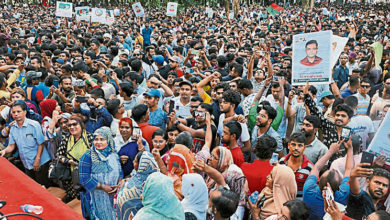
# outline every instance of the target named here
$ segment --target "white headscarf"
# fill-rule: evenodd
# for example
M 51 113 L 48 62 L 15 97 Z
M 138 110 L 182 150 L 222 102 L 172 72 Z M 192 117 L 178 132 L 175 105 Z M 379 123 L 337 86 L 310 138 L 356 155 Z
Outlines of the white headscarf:
M 194 173 L 189 174 L 184 174 L 182 181 L 182 191 L 184 198 L 181 203 L 185 212 L 189 212 L 195 215 L 198 220 L 206 220 L 206 211 L 208 203 L 208 190 L 204 180 L 201 175 Z

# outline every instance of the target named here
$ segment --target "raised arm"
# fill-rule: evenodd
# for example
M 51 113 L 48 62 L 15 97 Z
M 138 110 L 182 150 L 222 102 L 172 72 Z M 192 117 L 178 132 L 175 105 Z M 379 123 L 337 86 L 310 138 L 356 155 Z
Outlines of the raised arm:
M 342 142 L 336 142 L 338 143 L 333 143 L 330 147 L 327 153 L 322 157 L 318 160 L 312 169 L 310 173 L 310 175 L 314 175 L 318 177 L 319 177 L 319 173 L 320 171 L 325 165 L 329 160 L 333 154 L 337 152 Z

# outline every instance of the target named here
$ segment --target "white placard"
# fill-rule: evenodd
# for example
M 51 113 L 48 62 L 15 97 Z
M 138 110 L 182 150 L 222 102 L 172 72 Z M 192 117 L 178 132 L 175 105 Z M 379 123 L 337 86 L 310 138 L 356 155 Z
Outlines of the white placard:
M 95 22 L 104 23 L 106 22 L 106 9 L 100 8 L 92 8 L 91 15 L 91 22 Z
M 90 7 L 88 6 L 84 6 L 82 7 L 77 7 L 75 8 L 76 14 L 76 20 L 79 21 L 83 21 L 81 20 L 88 21 L 90 20 Z
M 65 2 L 61 2 L 57 1 L 56 6 L 56 16 L 59 17 L 72 17 L 72 9 L 73 11 L 72 3 Z
M 135 12 L 136 17 L 143 17 L 144 15 L 144 9 L 141 4 L 140 2 L 137 2 L 133 4 L 132 7 L 134 14 Z
M 172 2 L 168 2 L 167 6 L 167 10 L 166 15 L 169 16 L 177 16 L 177 11 L 178 3 Z

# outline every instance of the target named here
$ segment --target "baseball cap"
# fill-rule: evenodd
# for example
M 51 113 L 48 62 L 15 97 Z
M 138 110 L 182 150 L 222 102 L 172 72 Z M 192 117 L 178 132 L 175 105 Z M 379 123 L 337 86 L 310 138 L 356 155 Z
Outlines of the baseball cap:
M 328 90 L 329 91 L 325 91 L 321 94 L 320 99 L 321 102 L 323 98 L 329 96 L 331 96 L 332 95 L 333 97 L 333 93 Z
M 107 33 L 106 32 L 103 36 L 103 38 L 107 38 L 112 39 L 112 38 L 111 34 Z
M 355 52 L 351 52 L 348 57 L 351 58 L 356 58 L 357 54 Z
M 152 89 L 150 90 L 146 93 L 144 94 L 150 97 L 156 97 L 160 98 L 161 95 L 159 90 L 155 89 Z
M 174 56 L 169 59 L 175 62 L 180 63 L 180 58 L 178 56 Z
M 60 118 L 69 119 L 71 115 L 72 114 L 67 113 L 64 113 L 60 115 L 62 117 Z
M 73 83 L 73 86 L 82 87 L 86 86 L 85 85 L 85 82 L 83 80 L 77 79 L 79 80 L 75 80 Z
M 185 81 L 181 81 L 179 84 L 179 88 L 180 87 L 183 85 L 188 85 L 192 88 L 193 87 L 191 82 L 186 80 L 183 80 Z
M 155 55 L 152 57 L 154 61 L 158 64 L 160 64 L 160 65 L 164 63 L 164 57 L 161 55 Z
M 118 54 L 119 56 L 124 54 L 128 56 L 129 55 L 129 51 L 126 49 L 120 49 Z
M 65 64 L 64 60 L 59 58 L 55 61 L 61 64 Z

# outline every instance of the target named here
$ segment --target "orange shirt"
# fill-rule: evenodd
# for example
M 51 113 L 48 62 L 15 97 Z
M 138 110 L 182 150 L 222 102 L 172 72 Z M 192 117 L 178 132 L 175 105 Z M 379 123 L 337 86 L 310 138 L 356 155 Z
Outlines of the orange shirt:
M 150 151 L 152 151 L 153 147 L 152 140 L 152 136 L 155 131 L 159 129 L 159 127 L 151 126 L 150 123 L 139 123 L 138 125 L 140 128 L 141 129 L 143 138 L 147 141 L 149 145 Z

